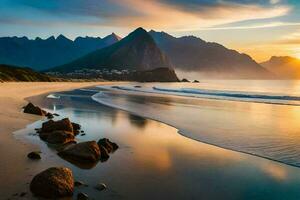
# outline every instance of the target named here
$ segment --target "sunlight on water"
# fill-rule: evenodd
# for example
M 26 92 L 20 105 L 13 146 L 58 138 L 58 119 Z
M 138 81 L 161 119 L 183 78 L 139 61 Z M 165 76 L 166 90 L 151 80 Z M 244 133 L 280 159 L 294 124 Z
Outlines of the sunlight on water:
M 152 87 L 167 88 L 174 88 L 171 90 L 180 90 L 180 88 L 190 88 L 215 90 L 217 89 L 220 94 L 221 88 L 239 93 L 249 93 L 249 92 L 266 96 L 275 95 L 286 96 L 293 95 L 294 99 L 300 98 L 299 81 L 215 81 L 217 82 L 195 84 L 190 83 L 184 84 L 145 84 L 138 88 L 131 85 L 124 85 L 111 88 L 105 86 L 104 91 L 93 96 L 93 99 L 106 105 L 129 111 L 136 114 L 158 120 L 174 126 L 180 130 L 180 133 L 190 138 L 222 147 L 256 155 L 283 162 L 291 165 L 300 166 L 300 108 L 297 101 L 292 101 L 289 99 L 280 100 L 281 105 L 277 105 L 279 99 L 269 98 L 267 102 L 255 100 L 251 99 L 244 103 L 244 97 L 237 96 L 233 101 L 224 96 L 219 96 L 218 100 L 213 100 L 209 97 L 188 96 L 182 93 L 178 94 L 173 92 L 157 91 Z M 216 83 L 223 83 L 223 85 L 218 85 Z

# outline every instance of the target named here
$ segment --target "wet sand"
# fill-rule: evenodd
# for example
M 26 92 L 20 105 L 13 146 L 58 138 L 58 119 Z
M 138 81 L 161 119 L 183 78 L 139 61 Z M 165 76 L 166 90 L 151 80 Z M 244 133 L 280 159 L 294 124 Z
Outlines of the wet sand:
M 82 82 L 74 83 L 68 82 L 64 83 L 60 82 L 54 83 L 30 83 L 21 82 L 17 83 L 1 83 L 0 86 L 0 157 L 0 185 L 1 199 L 6 199 L 15 193 L 19 193 L 27 191 L 28 186 L 28 182 L 31 178 L 32 174 L 29 173 L 29 168 L 26 164 L 28 161 L 26 156 L 28 152 L 38 149 L 39 147 L 29 143 L 15 139 L 12 133 L 17 130 L 24 128 L 27 125 L 42 118 L 33 115 L 25 114 L 21 112 L 22 107 L 28 102 L 24 99 L 28 97 L 55 91 L 62 91 L 95 85 L 108 84 L 104 82 L 97 83 L 93 82 Z
M 81 124 L 87 135 L 77 137 L 78 142 L 98 139 L 106 137 L 117 143 L 121 147 L 110 158 L 107 162 L 99 163 L 93 166 L 85 167 L 72 164 L 58 157 L 54 149 L 48 146 L 37 137 L 31 134 L 35 128 L 40 126 L 43 121 L 38 121 L 15 134 L 16 138 L 30 144 L 34 144 L 43 152 L 41 162 L 27 162 L 26 165 L 29 169 L 30 174 L 34 174 L 51 166 L 65 166 L 71 168 L 76 180 L 84 181 L 89 187 L 76 188 L 75 195 L 79 192 L 85 192 L 93 199 L 227 199 L 236 200 L 258 199 L 273 200 L 280 199 L 295 200 L 300 198 L 300 169 L 269 160 L 220 148 L 189 139 L 179 134 L 177 129 L 162 123 L 136 116 L 126 112 L 104 106 L 94 101 L 90 98 L 93 92 L 76 90 L 68 92 L 63 92 L 60 99 L 49 99 L 44 95 L 30 98 L 30 100 L 53 112 L 57 112 L 63 117 L 68 117 L 73 121 Z M 93 188 L 98 182 L 103 182 L 109 187 L 107 191 L 99 192 Z M 28 177 L 29 182 L 32 177 Z

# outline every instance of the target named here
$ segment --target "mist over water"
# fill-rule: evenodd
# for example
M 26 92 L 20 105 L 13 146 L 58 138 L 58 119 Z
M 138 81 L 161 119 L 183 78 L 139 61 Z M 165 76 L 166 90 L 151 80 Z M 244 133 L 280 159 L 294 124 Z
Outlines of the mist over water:
M 251 81 L 247 80 L 239 81 L 220 81 L 203 81 L 198 84 L 194 83 L 146 84 L 138 84 L 142 87 L 135 87 L 135 85 L 120 85 L 116 87 L 100 87 L 103 91 L 93 96 L 94 100 L 103 104 L 128 111 L 144 117 L 155 119 L 166 123 L 178 128 L 181 134 L 190 138 L 225 148 L 248 153 L 296 166 L 300 166 L 300 94 L 300 81 Z

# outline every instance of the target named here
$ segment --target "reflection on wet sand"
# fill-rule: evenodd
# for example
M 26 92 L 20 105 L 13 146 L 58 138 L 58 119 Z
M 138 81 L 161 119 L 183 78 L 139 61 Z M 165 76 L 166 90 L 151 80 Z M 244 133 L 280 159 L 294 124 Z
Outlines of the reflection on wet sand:
M 141 128 L 145 127 L 147 124 L 148 120 L 144 118 L 140 117 L 136 115 L 131 115 L 133 114 L 128 113 L 129 117 L 129 120 L 132 124 L 133 125 L 138 127 Z
M 277 179 L 279 181 L 285 181 L 288 177 L 287 178 L 288 174 L 288 173 L 286 169 L 282 166 L 271 163 L 266 163 L 265 165 L 265 162 L 262 166 L 262 170 L 266 172 L 268 174 L 275 179 Z
M 52 109 L 54 105 L 60 105 L 56 112 L 63 116 L 67 116 L 73 121 L 80 124 L 87 135 L 78 137 L 78 141 L 97 140 L 104 137 L 108 138 L 119 144 L 120 148 L 107 162 L 99 163 L 89 170 L 83 169 L 63 160 L 36 137 L 28 134 L 38 123 L 31 126 L 17 137 L 24 137 L 30 141 L 39 144 L 43 153 L 44 161 L 37 164 L 32 164 L 31 170 L 40 171 L 50 166 L 64 166 L 72 168 L 76 179 L 86 182 L 91 187 L 77 188 L 76 192 L 84 192 L 94 199 L 202 199 L 270 199 L 274 200 L 285 199 L 300 199 L 300 192 L 298 188 L 300 184 L 300 176 L 299 169 L 264 159 L 208 145 L 186 138 L 178 134 L 178 130 L 165 124 L 135 116 L 119 110 L 109 108 L 94 102 L 89 98 L 81 97 L 64 97 L 45 102 L 43 97 L 32 99 L 34 103 L 43 103 L 44 107 Z M 104 192 L 98 192 L 92 187 L 100 182 L 104 182 L 110 188 Z

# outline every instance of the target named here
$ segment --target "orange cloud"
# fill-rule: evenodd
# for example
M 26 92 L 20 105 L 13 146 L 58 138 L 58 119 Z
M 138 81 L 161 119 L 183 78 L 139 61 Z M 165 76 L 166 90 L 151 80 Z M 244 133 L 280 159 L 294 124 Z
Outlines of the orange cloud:
M 176 6 L 163 3 L 157 0 L 125 0 L 121 1 L 117 0 L 112 0 L 114 3 L 132 10 L 139 14 L 112 18 L 107 22 L 122 26 L 133 27 L 142 26 L 146 28 L 167 29 L 173 31 L 179 31 L 177 30 L 185 31 L 198 30 L 204 27 L 209 27 L 229 23 L 247 20 L 272 18 L 285 15 L 289 13 L 292 7 L 280 5 L 268 7 L 253 4 L 249 5 L 234 3 L 220 3 L 216 5 L 199 7 L 199 10 L 195 9 L 191 10 L 181 9 Z

